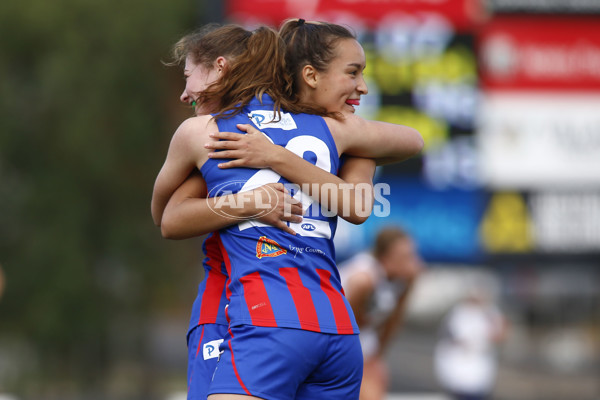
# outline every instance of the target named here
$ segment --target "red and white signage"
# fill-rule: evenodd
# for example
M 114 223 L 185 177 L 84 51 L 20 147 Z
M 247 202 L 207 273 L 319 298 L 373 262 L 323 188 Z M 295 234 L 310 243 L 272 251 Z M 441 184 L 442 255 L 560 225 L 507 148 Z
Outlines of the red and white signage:
M 558 188 L 566 189 L 600 187 L 600 16 L 498 16 L 479 32 L 478 45 L 480 60 L 480 80 L 483 91 L 477 134 L 484 182 L 495 188 L 545 189 Z
M 282 21 L 289 18 L 303 18 L 307 20 L 323 20 L 339 22 L 340 16 L 349 21 L 362 21 L 368 28 L 372 28 L 391 13 L 404 13 L 408 14 L 431 13 L 441 14 L 451 22 L 456 30 L 467 30 L 482 16 L 481 0 L 251 0 L 228 0 L 226 7 L 226 14 L 228 18 L 239 23 L 249 24 L 254 23 L 263 23 L 274 26 L 279 26 Z
M 496 90 L 516 89 L 521 90 L 573 90 L 596 91 L 600 90 L 600 16 L 583 16 L 559 17 L 522 15 L 498 17 L 486 24 L 479 35 L 479 50 L 481 66 L 481 81 L 483 89 Z

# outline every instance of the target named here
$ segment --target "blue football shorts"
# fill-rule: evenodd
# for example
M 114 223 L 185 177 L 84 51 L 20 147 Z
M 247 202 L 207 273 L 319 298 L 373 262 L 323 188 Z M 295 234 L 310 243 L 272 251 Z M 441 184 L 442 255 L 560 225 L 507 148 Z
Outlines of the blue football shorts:
M 188 388 L 187 400 L 206 400 L 209 386 L 215 370 L 219 356 L 219 347 L 227 333 L 228 326 L 219 324 L 204 324 L 196 327 L 188 334 L 188 370 L 187 374 Z
M 221 353 L 209 390 L 209 394 L 223 393 L 249 395 L 269 400 L 313 400 L 317 399 L 340 400 L 358 400 L 363 370 L 363 358 L 358 335 L 342 335 L 322 333 L 296 329 L 264 327 L 243 325 L 230 328 L 230 333 L 220 347 Z

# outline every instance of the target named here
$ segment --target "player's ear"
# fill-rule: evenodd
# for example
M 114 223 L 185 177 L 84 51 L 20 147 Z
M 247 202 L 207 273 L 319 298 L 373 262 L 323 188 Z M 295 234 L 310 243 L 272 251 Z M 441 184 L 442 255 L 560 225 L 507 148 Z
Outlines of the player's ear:
M 222 56 L 218 56 L 214 63 L 214 67 L 220 72 L 226 68 L 228 63 L 226 58 Z
M 319 74 L 317 70 L 311 65 L 305 65 L 302 69 L 301 73 L 302 77 L 302 78 L 307 85 L 313 89 L 316 89 L 318 85 L 319 79 Z

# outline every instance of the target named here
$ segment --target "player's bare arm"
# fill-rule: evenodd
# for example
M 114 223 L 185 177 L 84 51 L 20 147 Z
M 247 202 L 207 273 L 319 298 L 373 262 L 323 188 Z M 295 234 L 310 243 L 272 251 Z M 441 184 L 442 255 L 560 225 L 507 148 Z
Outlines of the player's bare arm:
M 175 191 L 185 180 L 195 168 L 200 168 L 208 158 L 208 151 L 201 145 L 210 139 L 208 135 L 210 131 L 216 130 L 216 125 L 211 116 L 201 116 L 187 119 L 179 126 L 172 138 L 165 162 L 162 167 L 155 182 L 151 204 L 152 217 L 156 225 L 160 226 L 163 212 L 170 198 Z
M 162 217 L 161 230 L 163 237 L 170 239 L 184 239 L 201 235 L 221 229 L 244 220 L 254 218 L 264 223 L 281 229 L 291 234 L 297 234 L 285 222 L 301 222 L 302 208 L 300 202 L 291 197 L 282 184 L 274 183 L 262 186 L 242 196 L 253 196 L 255 201 L 238 201 L 239 193 L 219 197 L 207 198 L 206 184 L 200 173 L 195 172 L 178 188 L 169 201 Z M 268 213 L 265 208 L 257 209 L 259 203 L 263 207 L 268 207 Z M 244 207 L 235 207 L 241 203 Z M 262 214 L 259 218 L 255 218 L 258 214 Z
M 372 180 L 376 164 L 368 160 L 357 160 L 347 163 L 341 168 L 339 177 L 330 173 L 307 161 L 290 151 L 280 146 L 274 144 L 261 132 L 251 125 L 238 125 L 239 129 L 248 132 L 244 134 L 229 132 L 218 132 L 211 134 L 212 138 L 221 140 L 207 143 L 206 148 L 222 151 L 208 153 L 210 158 L 221 159 L 234 159 L 219 164 L 220 168 L 244 167 L 253 168 L 270 168 L 288 180 L 307 189 L 307 194 L 330 210 L 336 209 L 339 216 L 354 224 L 364 223 L 372 211 Z
M 370 121 L 353 114 L 344 115 L 344 120 L 325 118 L 338 147 L 338 152 L 359 157 L 375 159 L 378 165 L 393 162 L 403 161 L 420 153 L 424 145 L 423 139 L 419 132 L 413 128 L 407 126 L 377 121 Z

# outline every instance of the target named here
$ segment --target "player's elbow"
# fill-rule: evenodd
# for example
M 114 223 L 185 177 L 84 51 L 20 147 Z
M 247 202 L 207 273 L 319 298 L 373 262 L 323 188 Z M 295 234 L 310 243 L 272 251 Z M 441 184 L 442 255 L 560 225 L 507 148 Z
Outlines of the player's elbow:
M 163 220 L 160 224 L 161 232 L 163 238 L 173 240 L 179 240 L 185 238 L 181 234 L 177 228 L 178 225 L 171 220 L 168 216 L 163 216 Z
M 158 227 L 162 226 L 161 225 L 161 220 L 160 216 L 159 216 L 154 213 L 152 213 L 152 216 L 154 224 Z
M 156 186 L 152 195 L 150 207 L 151 214 L 153 221 L 156 226 L 160 226 L 163 216 L 166 204 L 166 202 L 162 202 L 159 196 L 156 195 Z
M 355 205 L 354 209 L 346 215 L 342 215 L 343 219 L 355 225 L 359 225 L 364 223 L 368 219 L 371 214 L 372 210 L 372 206 L 370 207 L 360 207 Z
M 349 222 L 355 225 L 359 225 L 362 224 L 368 219 L 369 215 L 363 216 L 365 215 L 359 214 L 353 214 L 355 215 L 351 215 L 345 218 L 342 219 L 344 219 L 348 222 Z
M 347 221 L 353 224 L 358 225 L 362 224 L 368 219 L 371 214 L 373 210 L 374 198 L 374 194 L 373 189 L 371 185 L 364 185 L 367 190 L 354 191 L 354 201 L 351 205 L 351 211 L 348 218 L 343 218 Z
M 154 201 L 151 201 L 151 205 L 150 209 L 152 218 L 154 223 L 156 226 L 160 226 L 161 221 L 161 217 L 157 211 L 155 206 Z
M 176 235 L 173 231 L 168 224 L 164 223 L 163 222 L 160 226 L 161 232 L 162 237 L 166 239 L 170 239 L 172 240 L 176 239 Z

